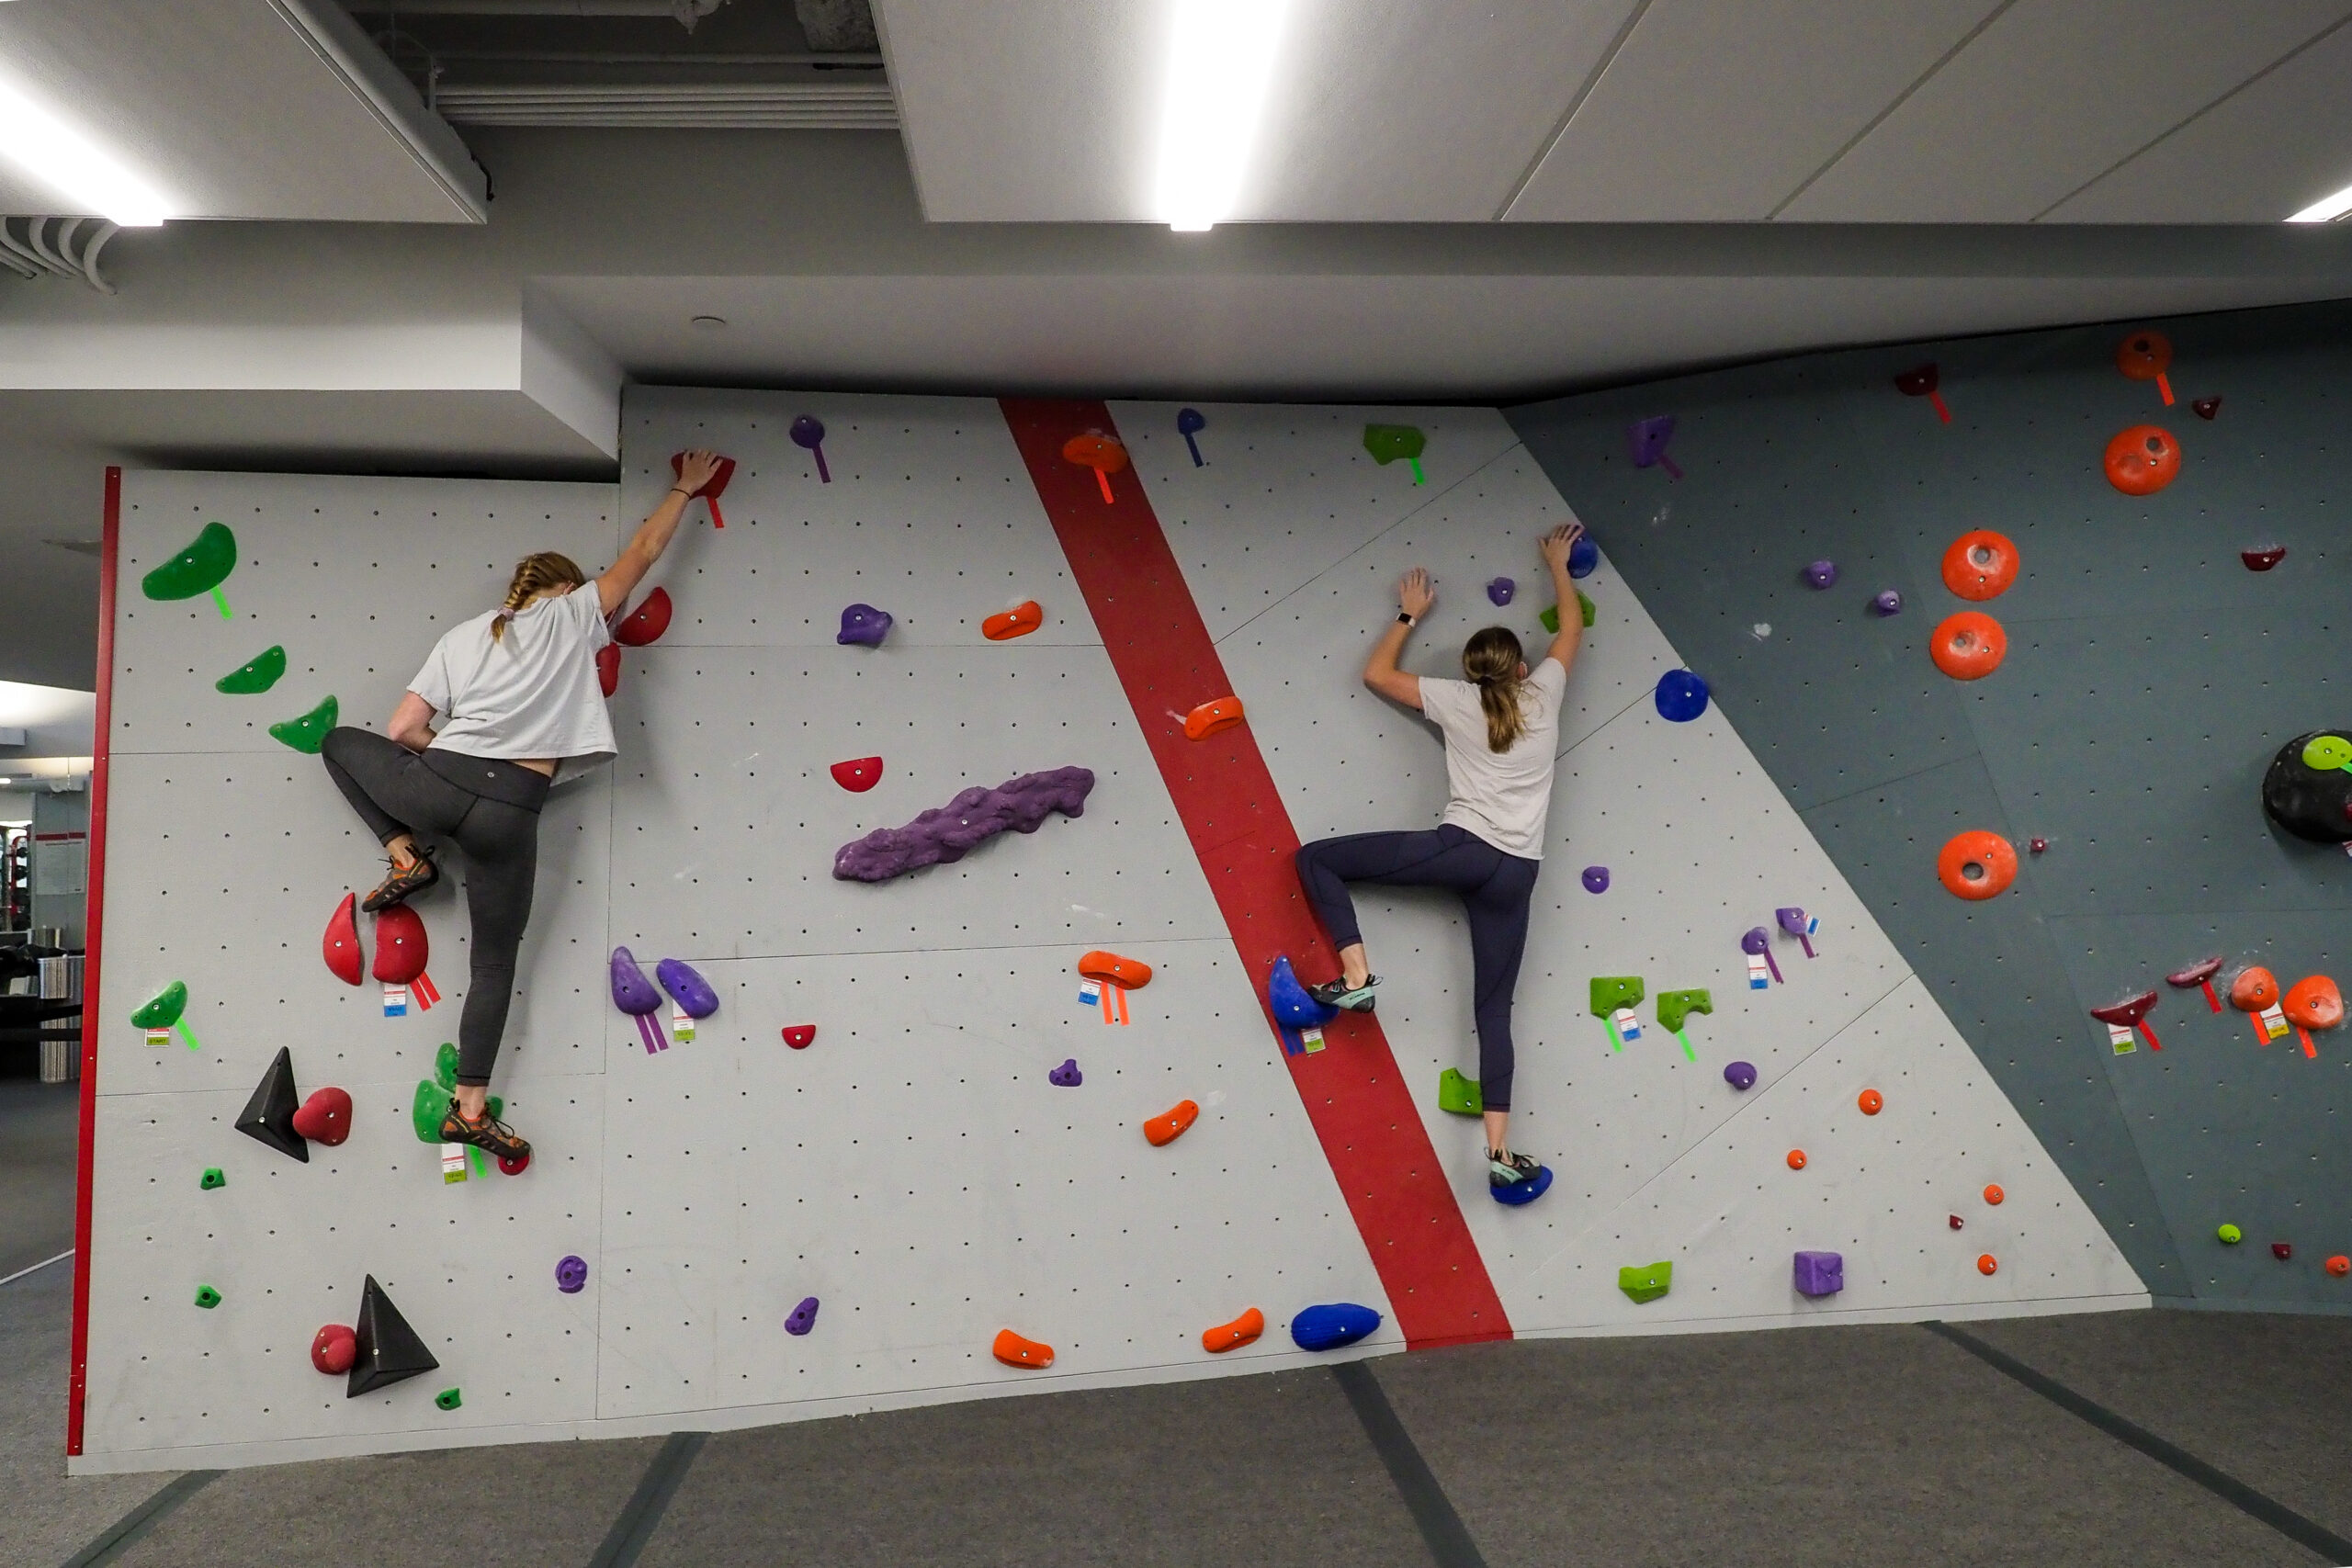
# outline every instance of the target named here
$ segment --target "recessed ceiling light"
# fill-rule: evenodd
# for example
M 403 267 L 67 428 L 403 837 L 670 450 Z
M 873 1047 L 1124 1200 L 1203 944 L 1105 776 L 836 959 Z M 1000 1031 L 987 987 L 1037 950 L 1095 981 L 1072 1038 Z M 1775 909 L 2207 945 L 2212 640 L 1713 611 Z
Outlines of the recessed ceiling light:
M 1178 231 L 1203 231 L 1229 215 L 1239 192 L 1258 127 L 1286 12 L 1288 0 L 1175 0 L 1159 157 L 1157 201 L 1159 216 Z
M 2342 189 L 2290 216 L 2287 222 L 2321 223 L 2333 221 L 2352 212 L 2352 185 Z
M 6 85 L 0 83 L 0 153 L 73 202 L 123 227 L 145 227 L 162 224 L 170 215 L 165 200 L 137 175 L 79 132 Z
M 728 324 L 725 318 L 711 314 L 699 314 L 691 318 L 690 325 L 700 331 L 712 332 L 723 329 Z

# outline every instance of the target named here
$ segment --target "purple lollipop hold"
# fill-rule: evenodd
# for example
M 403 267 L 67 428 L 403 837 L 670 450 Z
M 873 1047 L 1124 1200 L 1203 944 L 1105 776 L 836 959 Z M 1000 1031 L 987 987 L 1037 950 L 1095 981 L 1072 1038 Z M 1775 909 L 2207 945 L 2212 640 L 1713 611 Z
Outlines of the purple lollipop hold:
M 1898 615 L 1905 605 L 1900 592 L 1890 589 L 1882 592 L 1875 595 L 1871 603 L 1873 611 L 1882 617 Z
M 683 1010 L 695 1019 L 707 1018 L 718 1009 L 718 999 L 714 990 L 700 975 L 684 961 L 665 958 L 657 964 L 656 975 L 662 986 Z
M 1801 908 L 1793 907 L 1777 908 L 1775 912 L 1777 921 L 1783 931 L 1798 938 L 1808 958 L 1815 956 L 1808 940 L 1813 928 Z
M 845 607 L 841 614 L 841 627 L 837 635 L 837 644 L 877 647 L 882 644 L 895 621 L 888 613 L 860 602 Z
M 568 1293 L 579 1293 L 584 1287 L 589 1273 L 585 1260 L 575 1255 L 568 1255 L 560 1259 L 556 1267 L 555 1275 L 560 1292 Z
M 1607 867 L 1594 864 L 1584 869 L 1581 879 L 1586 891 L 1596 895 L 1604 893 L 1610 886 L 1610 873 Z
M 1834 562 L 1826 559 L 1819 559 L 1811 563 L 1804 569 L 1803 576 L 1807 584 L 1816 590 L 1825 590 L 1834 585 L 1838 578 L 1838 570 Z
M 1753 1087 L 1758 1077 L 1758 1072 L 1754 1066 L 1744 1061 L 1736 1061 L 1727 1065 L 1724 1070 L 1724 1078 L 1736 1089 L 1744 1091 Z
M 806 1336 L 813 1329 L 820 1305 L 818 1297 L 811 1296 L 802 1300 L 788 1316 L 785 1325 L 786 1333 L 796 1336 Z
M 1644 468 L 1655 466 L 1664 467 L 1670 479 L 1679 479 L 1682 473 L 1665 450 L 1676 428 L 1676 416 L 1663 415 L 1638 421 L 1627 427 L 1629 455 L 1634 467 Z
M 821 446 L 826 432 L 822 423 L 813 416 L 805 414 L 796 418 L 789 429 L 790 439 L 797 445 L 811 452 L 817 463 L 821 481 L 830 484 L 830 474 Z
M 1057 1087 L 1076 1088 L 1082 1084 L 1082 1076 L 1073 1057 L 1049 1071 L 1048 1082 Z
M 627 946 L 619 946 L 614 950 L 610 962 L 610 985 L 615 1006 L 626 1013 L 643 1015 L 656 1011 L 662 1004 L 661 994 L 648 979 Z
M 1770 935 L 1766 928 L 1760 926 L 1751 929 L 1742 936 L 1740 944 L 1743 952 L 1750 955 L 1763 955 L 1775 982 L 1783 978 L 1778 970 L 1776 961 L 1770 951 Z
M 1515 594 L 1516 587 L 1514 580 L 1508 577 L 1497 577 L 1487 585 L 1486 592 L 1491 602 L 1498 607 L 1510 604 Z

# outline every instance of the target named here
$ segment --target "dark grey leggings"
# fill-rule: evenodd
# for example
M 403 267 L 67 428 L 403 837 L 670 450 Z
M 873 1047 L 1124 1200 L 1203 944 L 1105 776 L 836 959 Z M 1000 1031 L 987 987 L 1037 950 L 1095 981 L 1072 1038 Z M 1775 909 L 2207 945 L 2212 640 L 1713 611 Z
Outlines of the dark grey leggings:
M 1302 847 L 1295 862 L 1303 886 L 1336 948 L 1346 948 L 1362 941 L 1347 882 L 1438 886 L 1454 891 L 1462 899 L 1470 932 L 1474 967 L 1474 1015 L 1479 1044 L 1481 1101 L 1487 1110 L 1508 1111 L 1516 1063 L 1510 1026 L 1514 992 L 1528 930 L 1530 901 L 1541 862 L 1508 854 L 1451 823 L 1433 830 L 1364 833 L 1318 840 Z
M 345 726 L 330 732 L 321 752 L 330 775 L 380 843 L 409 831 L 454 840 L 466 857 L 466 891 L 470 924 L 470 978 L 460 1021 L 458 1080 L 461 1085 L 488 1085 L 511 1003 L 518 950 L 534 898 L 537 802 L 545 797 L 548 780 L 515 763 L 436 752 L 428 758 L 375 733 Z M 445 775 L 481 773 L 479 784 L 508 798 L 491 798 Z

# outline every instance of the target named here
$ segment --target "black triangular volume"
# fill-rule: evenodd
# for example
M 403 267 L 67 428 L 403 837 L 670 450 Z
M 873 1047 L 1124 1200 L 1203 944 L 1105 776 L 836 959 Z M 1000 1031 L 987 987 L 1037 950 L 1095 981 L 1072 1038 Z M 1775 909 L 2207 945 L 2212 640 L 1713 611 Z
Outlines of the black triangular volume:
M 300 1161 L 308 1163 L 308 1143 L 294 1128 L 294 1117 L 300 1103 L 288 1048 L 281 1047 L 235 1124 L 236 1129 Z
M 439 1364 L 371 1275 L 366 1277 L 361 1307 L 356 1326 L 356 1356 L 349 1372 L 346 1397 L 354 1397 L 437 1368 Z

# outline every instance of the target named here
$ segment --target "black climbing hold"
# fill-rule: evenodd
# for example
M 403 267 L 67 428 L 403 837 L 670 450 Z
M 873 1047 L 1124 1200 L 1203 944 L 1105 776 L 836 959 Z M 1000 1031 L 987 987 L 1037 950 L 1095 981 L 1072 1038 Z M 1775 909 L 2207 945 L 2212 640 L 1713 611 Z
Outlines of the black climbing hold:
M 236 1129 L 300 1161 L 308 1163 L 308 1142 L 293 1128 L 294 1117 L 300 1104 L 288 1048 L 281 1047 L 235 1123 Z
M 2279 749 L 2267 771 L 2261 789 L 2263 808 L 2276 827 L 2298 838 L 2332 845 L 2352 838 L 2352 774 L 2339 766 L 2324 768 L 2312 766 L 2304 754 L 2313 742 L 2332 736 L 2352 748 L 2352 729 L 2315 731 L 2294 738 Z
M 356 1357 L 350 1370 L 346 1397 L 355 1397 L 438 1368 L 439 1364 L 371 1275 L 366 1277 L 356 1332 L 357 1345 Z

